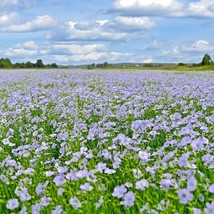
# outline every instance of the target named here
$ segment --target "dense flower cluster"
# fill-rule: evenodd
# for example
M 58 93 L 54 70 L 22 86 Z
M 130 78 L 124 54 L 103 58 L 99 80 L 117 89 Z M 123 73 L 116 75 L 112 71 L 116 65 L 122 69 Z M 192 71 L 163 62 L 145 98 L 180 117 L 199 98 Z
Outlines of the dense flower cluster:
M 8 213 L 32 214 L 45 213 L 133 213 L 214 213 L 214 72 L 198 73 L 194 72 L 144 71 L 61 71 L 56 71 L 1 71 L 0 90 L 0 209 Z

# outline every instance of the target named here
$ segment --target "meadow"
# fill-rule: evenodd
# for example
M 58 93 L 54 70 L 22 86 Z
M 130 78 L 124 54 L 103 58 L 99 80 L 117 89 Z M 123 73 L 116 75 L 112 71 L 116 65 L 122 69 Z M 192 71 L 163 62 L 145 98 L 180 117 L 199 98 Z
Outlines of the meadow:
M 87 213 L 92 214 L 149 213 L 196 213 L 214 214 L 214 72 L 147 71 L 73 70 L 47 70 L 27 71 L 9 70 L 0 72 L 0 210 L 1 214 L 17 213 L 24 214 L 28 213 L 37 214 Z

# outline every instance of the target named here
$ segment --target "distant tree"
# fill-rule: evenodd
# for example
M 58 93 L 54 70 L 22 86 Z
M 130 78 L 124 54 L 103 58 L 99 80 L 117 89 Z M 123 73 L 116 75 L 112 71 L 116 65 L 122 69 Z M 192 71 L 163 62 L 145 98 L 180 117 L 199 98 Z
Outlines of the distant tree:
M 184 63 L 178 63 L 177 66 L 186 66 L 186 64 Z
M 25 68 L 33 68 L 35 65 L 29 61 L 25 64 Z
M 106 61 L 105 63 L 104 61 L 103 66 L 105 68 L 109 67 L 109 65 Z
M 202 60 L 201 65 L 211 65 L 212 64 L 212 60 L 210 56 L 211 55 L 205 54 Z
M 51 66 L 53 68 L 57 68 L 58 67 L 56 63 L 52 63 Z
M 2 58 L 0 60 L 0 68 L 12 68 L 13 66 L 10 60 L 11 59 L 5 58 L 6 59 Z
M 92 63 L 91 68 L 94 69 L 95 67 L 95 63 Z
M 33 63 L 29 61 L 25 63 L 24 62 L 18 63 L 18 62 L 14 64 L 11 62 L 9 58 L 0 58 L 0 69 L 3 68 L 1 69 L 10 68 L 56 68 L 59 66 L 55 63 L 53 63 L 48 65 L 44 65 L 41 59 L 38 59 L 36 63 Z
M 102 68 L 103 66 L 103 64 L 97 64 L 96 67 L 98 68 Z
M 44 65 L 41 59 L 38 59 L 36 63 L 36 65 L 39 69 L 40 68 L 44 67 Z

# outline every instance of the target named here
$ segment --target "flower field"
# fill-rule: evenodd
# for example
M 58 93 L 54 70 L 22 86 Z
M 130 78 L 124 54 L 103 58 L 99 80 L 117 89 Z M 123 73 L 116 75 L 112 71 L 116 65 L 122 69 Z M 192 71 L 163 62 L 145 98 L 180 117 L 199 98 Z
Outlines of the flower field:
M 0 71 L 0 213 L 40 214 L 81 213 L 98 214 L 143 213 L 201 213 L 214 214 L 214 72 L 188 72 L 152 71 L 98 71 L 64 70 L 40 71 Z

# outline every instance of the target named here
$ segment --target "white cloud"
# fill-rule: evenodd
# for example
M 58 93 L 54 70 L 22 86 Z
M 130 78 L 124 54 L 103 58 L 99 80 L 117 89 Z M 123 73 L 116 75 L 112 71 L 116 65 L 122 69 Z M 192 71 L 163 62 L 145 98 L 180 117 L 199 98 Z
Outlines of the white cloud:
M 11 13 L 4 13 L 0 15 L 0 25 L 5 25 L 10 24 L 17 21 L 19 19 L 19 15 L 17 13 L 13 12 Z
M 57 44 L 53 44 L 51 48 L 54 52 L 59 52 L 64 51 L 65 53 L 79 55 L 84 54 L 82 55 L 89 54 L 92 52 L 101 51 L 106 51 L 107 49 L 105 45 L 97 44 L 80 45 L 76 44 L 72 44 L 68 43 L 69 44 L 63 43 L 55 43 Z
M 180 49 L 183 51 L 190 52 L 209 52 L 214 51 L 214 44 L 210 44 L 209 42 L 202 40 L 198 40 L 198 41 L 188 44 L 181 45 Z
M 116 23 L 121 27 L 124 29 L 131 30 L 147 30 L 153 28 L 155 25 L 155 23 L 147 17 L 129 17 L 121 16 L 117 16 L 115 19 Z
M 3 57 L 10 57 L 16 59 L 21 59 L 21 61 L 28 59 L 28 60 L 36 58 L 40 56 L 48 53 L 50 51 L 44 48 L 46 48 L 46 44 L 39 45 L 33 41 L 27 41 L 23 43 L 19 43 L 15 45 L 14 46 L 4 50 L 1 50 L 0 53 Z
M 1 27 L 0 30 L 2 32 L 20 32 L 18 33 L 27 32 L 32 32 L 48 30 L 57 25 L 57 21 L 52 17 L 48 15 L 44 15 L 46 16 L 38 16 L 34 19 L 30 21 L 20 24 L 12 25 L 5 27 Z
M 175 17 L 201 17 L 214 18 L 214 1 L 212 0 L 189 1 L 169 0 L 128 0 L 130 1 L 124 0 L 116 0 L 113 5 L 113 10 L 115 10 L 123 14 L 123 15 L 140 16 L 152 16 Z
M 50 36 L 50 38 L 57 39 L 55 40 L 75 41 L 116 41 L 124 39 L 127 35 L 126 33 L 121 32 L 117 32 L 108 28 L 108 26 L 110 22 L 106 20 L 100 20 L 102 21 L 90 22 L 76 22 L 70 21 L 66 23 L 65 24 L 65 25 L 59 28 L 54 30 Z
M 214 44 L 212 44 L 206 41 L 202 40 L 197 40 L 199 41 L 182 43 L 168 50 L 163 50 L 161 54 L 158 55 L 161 57 L 163 58 L 161 59 L 166 59 L 172 62 L 176 59 L 183 62 L 187 62 L 191 63 L 193 62 L 197 62 L 199 63 L 202 58 L 202 56 L 206 53 L 213 55 L 214 53 Z
M 212 0 L 200 0 L 202 1 L 191 2 L 188 6 L 187 12 L 188 10 L 189 12 L 189 14 L 193 16 L 203 17 L 207 17 L 214 18 L 214 1 Z
M 97 44 L 85 44 L 87 45 L 74 44 L 70 42 L 64 43 L 66 42 L 54 43 L 48 43 L 38 44 L 33 41 L 28 41 L 23 43 L 19 43 L 8 49 L 0 51 L 1 57 L 8 57 L 19 62 L 28 61 L 35 62 L 37 58 L 41 58 L 45 63 L 50 63 L 55 62 L 59 64 L 71 64 L 96 63 L 103 63 L 104 61 L 113 62 L 150 62 L 153 60 L 149 57 L 139 56 L 135 54 L 127 52 L 114 52 L 109 50 L 105 45 Z
M 27 56 L 30 57 L 28 56 L 33 56 L 38 54 L 38 51 L 36 50 L 29 50 L 22 48 L 10 48 L 4 51 L 2 51 L 2 54 L 7 57 Z
M 7 10 L 13 7 L 25 8 L 30 7 L 31 4 L 35 2 L 35 0 L 27 1 L 29 0 L 1 0 L 0 7 L 1 10 Z
M 26 41 L 28 42 L 20 43 L 16 44 L 14 47 L 14 48 L 19 49 L 23 48 L 29 50 L 33 50 L 38 49 L 38 45 L 33 41 Z
M 64 64 L 78 64 L 89 63 L 89 64 L 94 62 L 95 63 L 101 63 L 106 61 L 110 63 L 119 62 L 143 62 L 145 63 L 152 62 L 152 58 L 150 58 L 142 56 L 138 56 L 132 53 L 124 52 L 126 53 L 117 52 L 113 52 L 105 51 L 101 52 L 96 51 L 89 53 L 85 54 L 71 55 L 58 55 L 50 56 L 51 59 L 56 62 Z
M 147 17 L 132 17 L 116 16 L 112 21 L 108 20 L 100 20 L 92 22 L 88 21 L 81 22 L 69 21 L 62 26 L 53 29 L 52 33 L 50 33 L 48 38 L 58 41 L 120 41 L 129 39 L 132 32 L 138 32 L 150 29 L 156 25 L 152 20 Z
M 123 0 L 116 0 L 113 6 L 114 9 L 121 12 L 126 15 L 139 16 L 152 16 L 167 15 L 174 14 L 174 16 L 178 16 L 180 15 L 180 11 L 183 7 L 182 3 L 176 0 L 133 0 L 129 1 Z

